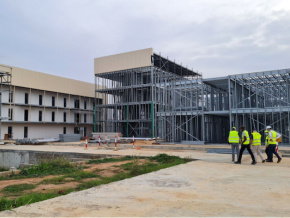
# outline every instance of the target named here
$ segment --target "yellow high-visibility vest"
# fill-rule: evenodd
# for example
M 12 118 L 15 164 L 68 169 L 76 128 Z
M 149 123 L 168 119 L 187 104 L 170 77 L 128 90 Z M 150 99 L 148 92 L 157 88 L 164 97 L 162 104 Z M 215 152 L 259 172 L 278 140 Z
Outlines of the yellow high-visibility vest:
M 265 146 L 268 146 L 269 144 L 269 136 L 267 135 L 265 139 Z
M 246 137 L 246 141 L 242 144 L 247 145 L 251 142 L 250 141 L 249 135 L 247 130 L 244 130 L 243 133 L 245 133 Z M 242 143 L 244 139 L 243 135 L 242 134 Z
M 253 132 L 252 135 L 253 135 L 253 139 L 252 144 L 253 146 L 257 145 L 261 145 L 261 134 L 256 132 Z
M 270 135 L 269 138 L 269 142 L 268 140 L 269 144 L 273 144 L 276 145 L 276 142 L 277 132 L 276 132 L 272 130 L 270 131 L 272 134 L 272 142 L 270 139 Z
M 239 136 L 237 131 L 230 131 L 229 138 L 229 143 L 239 143 Z

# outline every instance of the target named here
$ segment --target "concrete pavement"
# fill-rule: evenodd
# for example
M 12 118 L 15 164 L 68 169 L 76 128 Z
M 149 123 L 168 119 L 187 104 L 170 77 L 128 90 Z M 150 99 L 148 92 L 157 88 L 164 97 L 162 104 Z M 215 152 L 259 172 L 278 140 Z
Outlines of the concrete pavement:
M 179 156 L 196 158 L 200 160 L 140 176 L 74 193 L 45 201 L 25 206 L 9 211 L 0 212 L 0 216 L 26 217 L 45 216 L 69 216 L 73 217 L 86 216 L 109 216 L 113 217 L 132 216 L 236 216 L 289 216 L 290 212 L 288 204 L 290 200 L 290 159 L 284 158 L 280 164 L 274 163 L 259 163 L 253 167 L 249 155 L 244 155 L 242 165 L 236 165 L 231 162 L 231 156 L 223 154 L 212 154 L 199 151 L 167 151 L 166 153 Z M 119 151 L 119 154 L 147 156 L 165 152 L 164 151 L 136 150 L 130 149 Z M 69 151 L 110 153 L 115 151 L 86 149 L 76 147 L 65 148 Z M 38 149 L 51 151 L 56 148 L 38 146 Z M 24 147 L 20 146 L 24 149 L 32 149 L 32 147 Z

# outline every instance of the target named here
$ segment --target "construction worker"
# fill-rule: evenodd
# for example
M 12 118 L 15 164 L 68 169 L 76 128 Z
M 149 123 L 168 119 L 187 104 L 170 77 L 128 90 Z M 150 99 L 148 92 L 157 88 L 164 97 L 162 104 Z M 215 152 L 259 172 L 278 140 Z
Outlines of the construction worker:
M 240 128 L 242 132 L 242 136 L 241 139 L 242 137 L 241 149 L 239 154 L 239 158 L 238 161 L 235 162 L 235 164 L 241 164 L 241 161 L 244 150 L 247 149 L 249 153 L 250 154 L 252 159 L 252 163 L 250 163 L 254 165 L 258 162 L 256 162 L 253 154 L 250 148 L 250 140 L 249 135 L 247 129 L 246 131 L 244 126 L 241 126 Z
M 266 162 L 267 161 L 269 160 L 269 141 L 268 130 L 265 130 L 266 137 L 265 140 L 265 152 L 267 156 Z
M 235 159 L 235 149 L 236 151 L 237 158 L 238 160 L 239 150 L 239 143 L 241 143 L 241 140 L 235 127 L 232 127 L 232 131 L 230 131 L 228 139 L 228 143 L 231 145 L 232 151 L 232 160 L 234 163 Z
M 262 161 L 263 164 L 265 161 L 265 160 L 262 154 L 261 149 L 261 135 L 262 134 L 258 133 L 255 129 L 251 135 L 250 140 L 250 145 L 252 149 L 253 154 L 256 162 L 257 162 L 257 154 L 259 155 Z
M 275 154 L 276 155 L 278 159 L 277 163 L 281 162 L 282 158 L 280 157 L 276 151 L 276 146 L 277 132 L 275 132 L 275 131 L 271 129 L 271 126 L 267 126 L 266 128 L 268 132 L 267 131 L 268 137 L 268 145 L 269 143 L 268 147 L 269 147 L 268 153 L 268 157 L 267 162 L 273 162 L 273 154 Z
M 278 152 L 279 142 L 282 142 L 282 134 L 278 133 L 280 132 L 275 132 L 277 133 L 276 140 L 276 149 L 275 150 L 277 154 Z

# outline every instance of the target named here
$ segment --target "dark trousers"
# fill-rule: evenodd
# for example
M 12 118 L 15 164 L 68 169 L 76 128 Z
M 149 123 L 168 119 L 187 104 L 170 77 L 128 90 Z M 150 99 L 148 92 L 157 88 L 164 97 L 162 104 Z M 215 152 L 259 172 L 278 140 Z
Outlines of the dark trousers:
M 281 158 L 280 157 L 276 151 L 276 145 L 274 144 L 269 144 L 268 149 L 269 147 L 268 154 L 268 159 L 269 161 L 273 161 L 273 154 L 275 154 L 277 158 Z
M 269 146 L 267 146 L 265 150 L 265 152 L 267 156 L 267 160 L 269 160 Z
M 249 153 L 250 154 L 253 161 L 254 163 L 255 161 L 254 156 L 250 148 L 250 145 L 248 144 L 244 145 L 243 143 L 240 150 L 240 152 L 238 162 L 241 162 L 242 156 L 245 149 L 247 149 Z

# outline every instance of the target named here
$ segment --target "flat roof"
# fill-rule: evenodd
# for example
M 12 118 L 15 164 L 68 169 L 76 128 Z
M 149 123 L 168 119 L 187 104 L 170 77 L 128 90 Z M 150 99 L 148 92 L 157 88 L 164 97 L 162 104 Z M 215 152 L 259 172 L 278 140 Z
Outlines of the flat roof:
M 11 85 L 15 86 L 35 89 L 68 94 L 80 96 L 92 97 L 93 99 L 95 96 L 95 88 L 94 84 L 67 78 L 48 74 L 30 70 L 25 69 L 12 66 L 1 64 L 0 67 L 0 71 L 6 72 L 12 75 L 11 81 Z
M 180 76 L 201 76 L 200 74 L 181 65 L 175 63 L 175 61 L 172 61 L 167 58 L 165 58 L 158 54 L 154 53 L 153 48 L 145 49 L 123 53 L 112 55 L 96 58 L 94 60 L 94 71 L 95 75 L 98 74 L 107 73 L 126 70 L 131 69 L 154 66 L 162 70 L 173 73 Z

